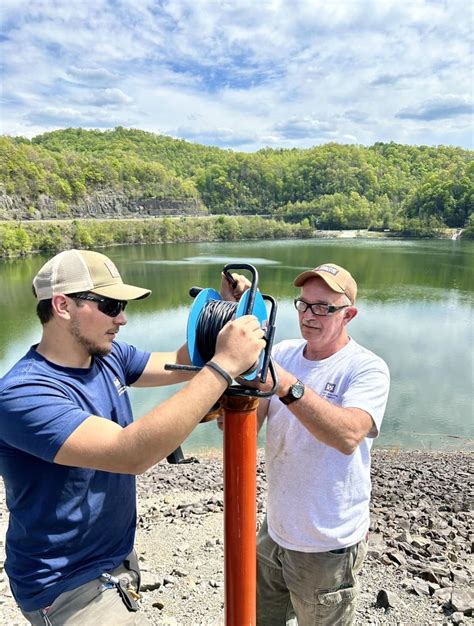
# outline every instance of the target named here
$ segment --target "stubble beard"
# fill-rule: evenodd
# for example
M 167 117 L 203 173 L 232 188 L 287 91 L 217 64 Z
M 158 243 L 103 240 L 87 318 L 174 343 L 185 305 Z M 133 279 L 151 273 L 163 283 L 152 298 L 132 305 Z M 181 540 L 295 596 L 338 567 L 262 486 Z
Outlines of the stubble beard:
M 90 340 L 82 334 L 76 321 L 72 321 L 70 328 L 70 332 L 71 334 L 78 344 L 80 346 L 85 349 L 90 357 L 104 357 L 108 355 L 112 350 L 111 346 L 105 347 L 100 346 Z

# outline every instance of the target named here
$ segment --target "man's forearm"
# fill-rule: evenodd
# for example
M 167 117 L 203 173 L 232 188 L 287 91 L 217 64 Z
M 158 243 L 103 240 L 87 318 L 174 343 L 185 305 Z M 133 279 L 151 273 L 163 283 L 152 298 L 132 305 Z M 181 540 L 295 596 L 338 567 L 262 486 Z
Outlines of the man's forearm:
M 204 367 L 202 371 L 179 392 L 126 428 L 122 432 L 124 443 L 129 452 L 129 456 L 132 462 L 139 461 L 134 473 L 141 473 L 164 458 L 182 443 L 220 397 L 227 387 L 224 379 L 208 367 Z
M 336 449 L 342 453 L 348 455 L 352 454 L 359 444 L 372 428 L 373 422 L 371 416 L 363 410 L 355 408 L 344 408 L 335 405 L 320 396 L 307 386 L 303 398 L 289 405 L 288 408 L 313 436 L 323 443 Z
M 181 444 L 220 397 L 227 387 L 226 381 L 217 372 L 205 366 L 184 388 L 134 422 L 124 428 L 112 421 L 93 414 L 79 426 L 75 430 L 62 446 L 53 460 L 57 463 L 70 466 L 92 468 L 104 471 L 129 474 L 140 474 L 167 456 Z

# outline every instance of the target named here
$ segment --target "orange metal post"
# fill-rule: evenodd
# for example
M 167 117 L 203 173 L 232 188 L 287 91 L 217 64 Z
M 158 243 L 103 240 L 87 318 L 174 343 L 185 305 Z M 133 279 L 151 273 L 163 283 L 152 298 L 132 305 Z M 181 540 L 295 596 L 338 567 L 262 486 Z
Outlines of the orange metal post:
M 256 622 L 256 478 L 257 398 L 252 398 L 231 396 L 224 399 L 224 535 L 225 561 L 225 622 L 227 626 L 255 626 Z

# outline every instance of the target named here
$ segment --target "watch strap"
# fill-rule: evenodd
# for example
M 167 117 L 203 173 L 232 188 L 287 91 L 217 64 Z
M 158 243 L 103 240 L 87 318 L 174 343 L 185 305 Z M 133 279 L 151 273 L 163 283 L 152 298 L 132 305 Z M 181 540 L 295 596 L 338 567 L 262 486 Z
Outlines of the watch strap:
M 285 396 L 279 397 L 279 399 L 283 404 L 288 405 L 302 398 L 304 394 L 305 388 L 304 384 L 301 380 L 297 379 L 295 383 L 291 385 L 288 392 Z

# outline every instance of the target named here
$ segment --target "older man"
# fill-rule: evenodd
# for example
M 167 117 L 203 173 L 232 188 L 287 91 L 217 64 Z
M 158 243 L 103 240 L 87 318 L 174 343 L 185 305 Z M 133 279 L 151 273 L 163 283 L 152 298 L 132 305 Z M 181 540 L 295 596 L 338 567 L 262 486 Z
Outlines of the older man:
M 356 315 L 357 283 L 347 270 L 332 263 L 326 263 L 298 275 L 293 284 L 302 289 L 295 302 L 302 338 L 280 342 L 273 350 L 280 382 L 277 395 L 259 404 L 260 423 L 267 417 L 266 465 L 268 488 L 267 516 L 258 535 L 257 626 L 282 626 L 290 616 L 296 615 L 299 626 L 347 626 L 353 622 L 358 585 L 357 576 L 366 555 L 366 538 L 369 526 L 370 472 L 370 451 L 373 440 L 379 433 L 389 390 L 389 371 L 383 360 L 356 342 L 348 333 L 348 325 Z

